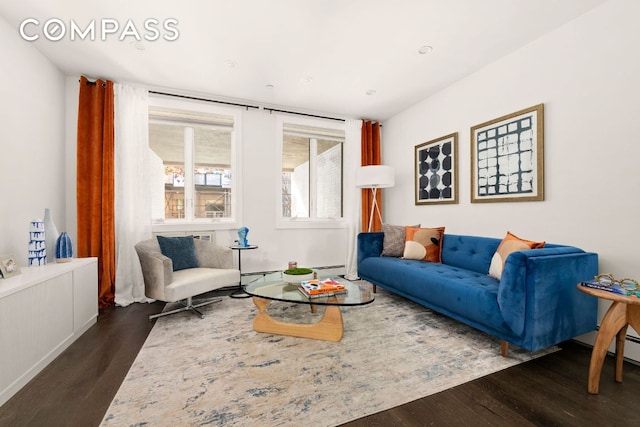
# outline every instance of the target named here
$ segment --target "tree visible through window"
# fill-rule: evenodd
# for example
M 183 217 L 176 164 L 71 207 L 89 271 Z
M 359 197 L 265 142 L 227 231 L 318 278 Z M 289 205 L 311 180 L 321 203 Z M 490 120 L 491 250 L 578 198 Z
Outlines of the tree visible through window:
M 149 144 L 151 151 L 152 172 L 158 185 L 152 189 L 153 209 L 153 219 L 157 222 L 168 220 L 197 221 L 216 219 L 233 219 L 233 182 L 232 178 L 233 162 L 233 133 L 234 117 L 225 115 L 158 107 L 150 107 Z

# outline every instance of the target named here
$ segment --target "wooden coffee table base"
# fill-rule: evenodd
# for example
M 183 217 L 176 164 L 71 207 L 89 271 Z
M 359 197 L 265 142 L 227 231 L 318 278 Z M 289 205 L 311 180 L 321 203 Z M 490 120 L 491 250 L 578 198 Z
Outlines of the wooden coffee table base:
M 342 315 L 339 306 L 327 305 L 325 312 L 321 320 L 314 324 L 297 324 L 278 321 L 269 316 L 266 310 L 267 306 L 271 303 L 271 300 L 257 297 L 253 297 L 253 301 L 258 309 L 258 313 L 254 319 L 253 324 L 254 330 L 258 332 L 323 340 L 336 342 L 341 340 L 344 331 Z

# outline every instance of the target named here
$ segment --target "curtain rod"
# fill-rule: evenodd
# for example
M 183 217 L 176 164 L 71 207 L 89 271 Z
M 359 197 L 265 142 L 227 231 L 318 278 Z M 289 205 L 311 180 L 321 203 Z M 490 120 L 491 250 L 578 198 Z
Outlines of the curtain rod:
M 193 100 L 203 101 L 222 104 L 241 107 L 248 109 L 251 108 L 259 109 L 260 107 L 258 106 L 245 104 L 235 103 L 224 101 L 215 100 L 203 98 L 190 96 L 175 94 L 163 92 L 150 90 L 149 93 L 154 94 L 163 95 Z
M 217 103 L 234 106 L 242 107 L 247 109 L 252 108 L 259 109 L 263 109 L 270 112 L 285 113 L 298 115 L 316 118 L 332 120 L 339 121 L 345 121 L 345 119 L 338 118 L 311 114 L 292 111 L 283 110 L 271 108 L 262 107 L 255 105 L 243 104 L 209 99 L 191 96 L 182 95 L 151 90 L 150 89 L 149 93 L 154 94 L 163 95 L 187 99 L 203 101 Z
M 97 85 L 97 80 L 95 81 L 91 81 L 87 79 L 86 81 L 86 85 L 90 85 L 95 86 Z M 101 85 L 101 87 L 105 87 L 106 86 L 104 82 Z M 81 80 L 78 81 L 81 82 Z
M 292 114 L 310 117 L 317 118 L 332 120 L 339 121 L 345 121 L 345 119 L 316 115 L 310 114 L 291 111 L 275 109 L 271 108 L 264 108 L 264 110 L 271 112 L 275 112 Z

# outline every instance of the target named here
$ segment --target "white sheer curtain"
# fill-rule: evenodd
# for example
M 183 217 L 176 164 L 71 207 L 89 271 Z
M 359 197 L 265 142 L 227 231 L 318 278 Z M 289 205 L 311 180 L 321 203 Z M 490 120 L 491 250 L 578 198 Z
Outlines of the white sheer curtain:
M 115 169 L 115 215 L 116 261 L 115 304 L 122 306 L 126 306 L 134 302 L 146 302 L 153 301 L 145 297 L 143 279 L 140 264 L 134 246 L 138 242 L 151 237 L 151 203 L 148 167 L 148 91 L 143 88 L 121 84 L 114 84 Z
M 357 235 L 361 228 L 360 224 L 361 218 L 360 212 L 361 206 L 361 202 L 360 198 L 361 190 L 356 187 L 355 177 L 356 171 L 361 163 L 361 136 L 362 120 L 348 120 L 345 124 L 344 164 L 346 168 L 344 176 L 344 217 L 347 227 L 347 258 L 345 262 L 345 277 L 350 280 L 354 280 L 358 278 L 357 269 Z

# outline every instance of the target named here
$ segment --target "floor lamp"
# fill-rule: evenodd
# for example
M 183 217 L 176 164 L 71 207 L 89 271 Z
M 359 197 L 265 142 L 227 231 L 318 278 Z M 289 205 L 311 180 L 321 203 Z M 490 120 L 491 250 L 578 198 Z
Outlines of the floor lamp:
M 369 218 L 368 232 L 371 232 L 374 208 L 377 212 L 382 224 L 382 217 L 378 206 L 376 197 L 378 188 L 385 188 L 394 186 L 395 182 L 394 175 L 394 170 L 391 166 L 377 165 L 371 165 L 369 166 L 363 166 L 358 169 L 356 173 L 356 187 L 361 188 L 370 188 L 373 194 L 373 201 Z

